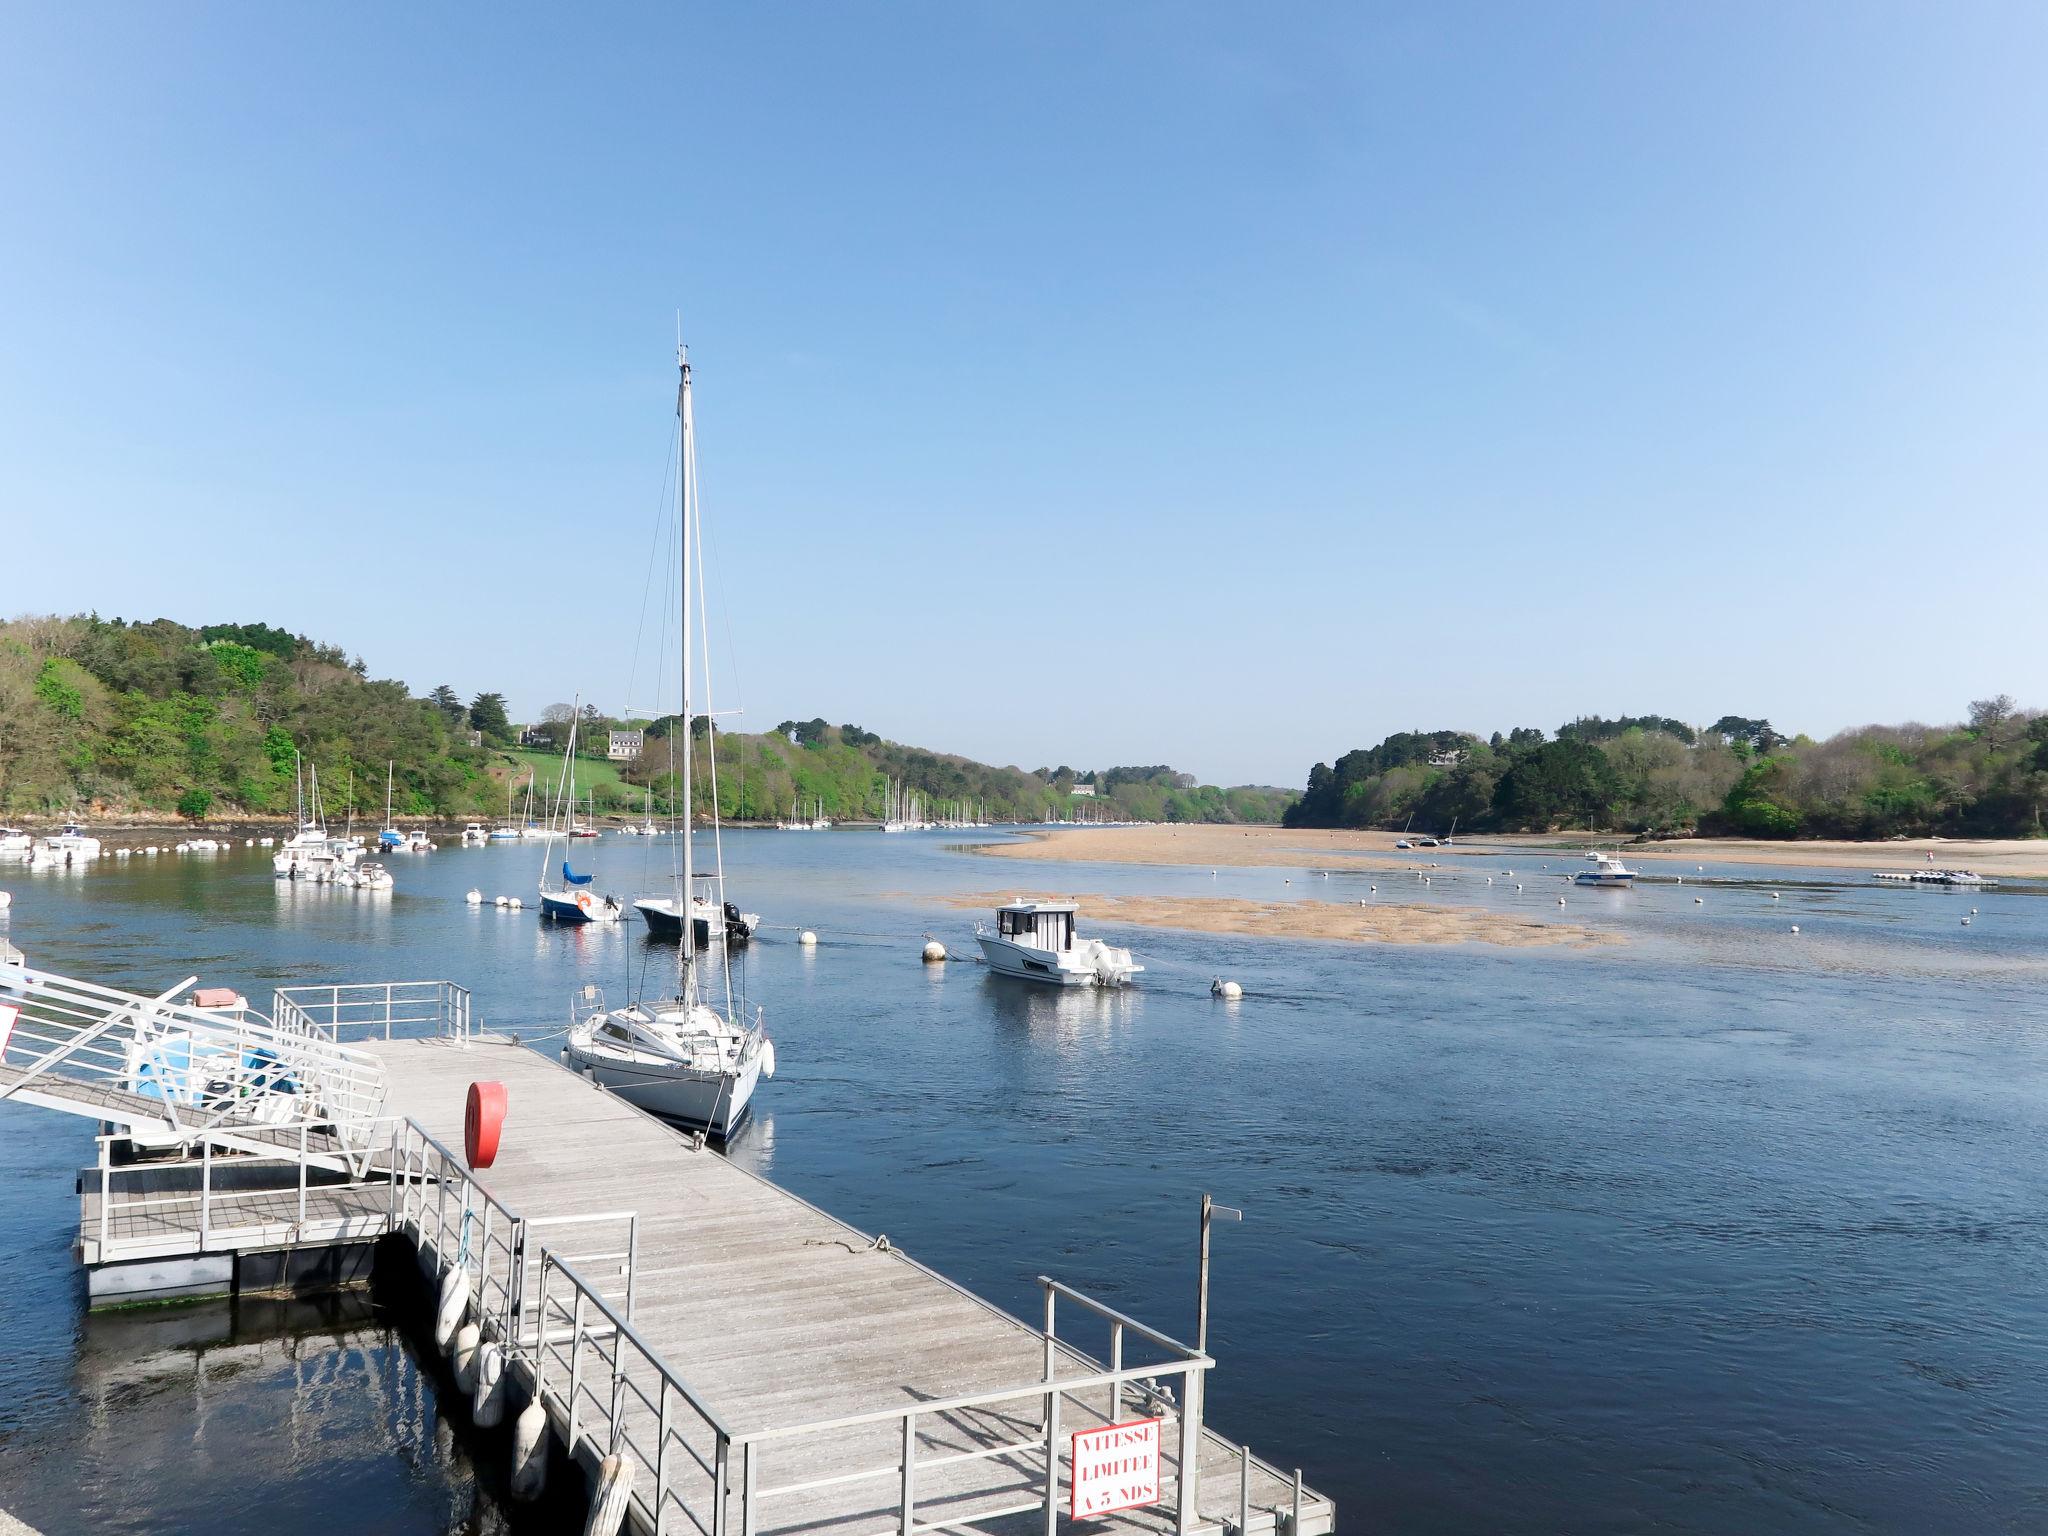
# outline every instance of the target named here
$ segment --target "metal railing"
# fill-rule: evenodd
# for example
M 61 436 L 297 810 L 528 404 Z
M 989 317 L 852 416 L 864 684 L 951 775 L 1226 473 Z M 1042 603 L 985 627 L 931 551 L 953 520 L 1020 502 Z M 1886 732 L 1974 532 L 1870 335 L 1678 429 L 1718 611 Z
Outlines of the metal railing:
M 170 1143 L 195 1142 L 207 1131 L 238 1127 L 276 1135 L 304 1123 L 328 1128 L 339 1148 L 360 1153 L 382 1111 L 385 1088 L 382 1064 L 348 1046 L 279 1025 L 248 1008 L 205 1010 L 173 1000 L 193 984 L 191 977 L 153 999 L 35 970 L 22 970 L 12 993 L 19 1011 L 0 1051 L 0 1099 L 13 1097 L 159 1134 Z
M 917 1536 L 1042 1511 L 1048 1534 L 1055 1529 L 1061 1494 L 1061 1419 L 1067 1403 L 1107 1424 L 1119 1422 L 1127 1398 L 1150 1413 L 1179 1420 L 1176 1530 L 1185 1533 L 1195 1529 L 1203 1375 L 1214 1363 L 1209 1357 L 1059 1282 L 1040 1276 L 1045 1312 L 1041 1381 L 850 1416 L 750 1432 L 732 1443 L 739 1459 L 740 1536 L 756 1536 L 763 1502 L 826 1487 L 895 1478 L 895 1533 Z M 1035 1484 L 1029 1496 L 1004 1503 L 949 1511 L 943 1520 L 918 1522 L 921 1477 L 943 1467 L 1007 1457 L 1020 1472 L 1019 1482 Z M 837 1436 L 893 1424 L 890 1455 L 820 1477 L 763 1487 L 761 1475 L 766 1446 Z M 1064 1298 L 1109 1323 L 1110 1349 L 1107 1367 L 1091 1359 L 1058 1336 L 1058 1303 Z M 1167 1358 L 1132 1364 L 1124 1358 L 1131 1335 Z M 1031 1433 L 996 1438 L 1025 1415 L 999 1411 L 1017 1403 L 1030 1405 Z M 943 1443 L 924 1450 L 942 1431 L 952 1439 L 976 1442 L 964 1447 Z M 1177 1405 L 1170 1385 L 1177 1377 L 1180 1387 Z M 990 1490 L 984 1497 L 999 1498 L 1008 1490 Z
M 314 985 L 275 989 L 272 1007 L 278 1026 L 335 1042 L 348 1038 L 400 1038 L 435 1035 L 467 1046 L 472 1036 L 471 997 L 467 989 L 447 981 L 423 981 Z
M 338 1236 L 377 1237 L 388 1229 L 388 1216 L 372 1187 L 350 1176 L 332 1182 L 311 1177 L 317 1163 L 311 1122 L 299 1121 L 276 1151 L 256 1151 L 227 1131 L 200 1131 L 196 1153 L 186 1149 L 177 1157 L 125 1164 L 113 1162 L 114 1148 L 130 1139 L 122 1134 L 97 1135 L 98 1204 L 91 1227 L 98 1244 L 98 1263 L 271 1240 L 292 1243 L 307 1239 L 310 1227 L 321 1228 L 326 1241 Z M 222 1187 L 221 1176 L 237 1179 L 249 1169 L 281 1165 L 294 1167 L 290 1181 L 262 1181 Z M 335 1206 L 335 1196 L 356 1195 L 351 1208 Z M 385 1119 L 380 1129 L 403 1123 Z

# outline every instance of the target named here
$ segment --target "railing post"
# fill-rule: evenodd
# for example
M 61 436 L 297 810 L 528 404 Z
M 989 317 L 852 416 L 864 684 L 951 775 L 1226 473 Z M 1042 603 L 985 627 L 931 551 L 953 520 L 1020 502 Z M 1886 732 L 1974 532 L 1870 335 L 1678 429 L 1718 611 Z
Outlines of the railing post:
M 1046 1442 L 1047 1462 L 1045 1483 L 1044 1526 L 1045 1536 L 1056 1536 L 1057 1525 L 1059 1474 L 1059 1415 L 1060 1394 L 1056 1391 L 1046 1394 Z
M 1124 1330 L 1122 1322 L 1113 1320 L 1111 1325 L 1110 1371 L 1121 1373 L 1123 1366 L 1123 1336 Z M 1121 1375 L 1117 1375 L 1110 1385 L 1108 1423 L 1114 1424 L 1120 1421 L 1123 1384 Z
M 1249 1525 L 1250 1501 L 1250 1454 L 1248 1445 L 1240 1445 L 1240 1472 L 1238 1536 L 1246 1536 Z
M 110 1238 L 111 1167 L 110 1151 L 111 1145 L 110 1139 L 102 1137 L 99 1144 L 100 1188 L 100 1261 L 104 1263 L 108 1257 L 106 1251 Z
M 668 1459 L 671 1418 L 668 1377 L 664 1371 L 657 1379 L 658 1407 L 658 1430 L 655 1472 L 655 1536 L 662 1536 L 666 1512 L 668 1485 Z
M 201 1252 L 205 1251 L 210 1245 L 211 1164 L 211 1134 L 202 1134 L 202 1197 L 200 1239 Z
M 1303 1493 L 1303 1482 L 1301 1468 L 1296 1468 L 1293 1473 L 1291 1522 L 1288 1536 L 1300 1536 L 1301 1528 L 1301 1509 Z
M 567 1448 L 572 1458 L 576 1449 L 580 1419 L 581 1355 L 583 1340 L 583 1319 L 584 1297 L 580 1286 L 576 1288 L 572 1317 L 572 1332 L 570 1394 Z
M 609 1432 L 607 1439 L 607 1454 L 616 1454 L 624 1440 L 623 1429 L 625 1379 L 623 1373 L 623 1332 L 615 1327 L 612 1332 L 610 1342 L 611 1388 L 608 1401 Z
M 1201 1446 L 1202 1399 L 1204 1372 L 1191 1361 L 1185 1372 L 1179 1454 L 1176 1529 L 1178 1536 L 1190 1536 L 1199 1524 L 1199 1457 Z
M 756 1474 L 755 1443 L 748 1440 L 743 1446 L 742 1457 L 742 1487 L 741 1536 L 756 1536 L 756 1512 L 755 1508 Z
M 637 1211 L 628 1218 L 629 1222 L 625 1308 L 626 1319 L 629 1324 L 634 1321 L 634 1311 L 637 1271 Z
M 493 1204 L 486 1199 L 483 1208 L 483 1217 L 478 1252 L 476 1297 L 479 1322 L 487 1315 L 487 1287 L 493 1275 L 490 1246 Z
M 905 1412 L 902 1423 L 901 1480 L 899 1536 L 911 1536 L 914 1528 L 915 1482 L 915 1412 Z
M 1055 1378 L 1056 1362 L 1056 1294 L 1050 1281 L 1046 1280 L 1044 1284 L 1044 1331 L 1043 1380 L 1050 1381 Z
M 302 1120 L 300 1124 L 299 1141 L 299 1151 L 297 1223 L 302 1229 L 306 1220 L 307 1187 L 308 1173 L 307 1166 L 309 1122 Z
M 533 1353 L 534 1391 L 535 1400 L 540 1402 L 545 1412 L 544 1370 L 547 1357 L 546 1339 L 548 1318 L 547 1289 L 549 1266 L 544 1256 L 539 1279 L 536 1313 L 536 1339 Z
M 712 1478 L 711 1536 L 726 1536 L 729 1529 L 729 1513 L 727 1506 L 729 1492 L 730 1442 L 723 1431 L 714 1431 L 715 1437 Z

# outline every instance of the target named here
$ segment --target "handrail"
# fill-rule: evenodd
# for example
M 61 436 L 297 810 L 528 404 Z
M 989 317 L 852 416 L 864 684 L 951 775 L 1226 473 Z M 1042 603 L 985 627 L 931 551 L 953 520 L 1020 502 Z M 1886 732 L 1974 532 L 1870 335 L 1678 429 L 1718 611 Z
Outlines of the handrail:
M 1042 1275 L 1037 1277 L 1040 1285 L 1052 1292 L 1078 1303 L 1107 1320 L 1142 1336 L 1188 1360 L 1201 1359 L 1213 1363 L 1213 1359 L 1204 1352 L 1187 1345 L 1059 1281 Z

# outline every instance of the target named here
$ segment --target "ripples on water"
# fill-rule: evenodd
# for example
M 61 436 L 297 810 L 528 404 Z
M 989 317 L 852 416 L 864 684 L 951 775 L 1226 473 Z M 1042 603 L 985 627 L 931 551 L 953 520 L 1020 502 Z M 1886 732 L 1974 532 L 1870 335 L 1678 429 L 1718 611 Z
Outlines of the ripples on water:
M 1217 1234 L 1211 1420 L 1336 1495 L 1354 1532 L 2032 1530 L 2045 1519 L 2038 1449 L 2047 1430 L 2039 1161 L 2048 903 L 2021 891 L 1944 892 L 1814 884 L 1812 872 L 1724 871 L 1624 894 L 1566 891 L 1568 920 L 1620 928 L 1629 943 L 1590 951 L 1364 947 L 1104 928 L 1151 967 L 1141 987 L 1113 995 L 1045 993 L 916 956 L 927 931 L 971 954 L 971 915 L 936 904 L 943 892 L 1019 888 L 1345 900 L 1423 898 L 1386 869 L 1222 871 L 990 863 L 933 840 L 850 833 L 729 837 L 743 904 L 772 924 L 739 977 L 768 1009 L 782 1067 L 731 1155 L 1027 1315 L 1046 1271 L 1174 1331 L 1192 1331 L 1195 1201 L 1205 1187 L 1249 1216 Z M 229 1467 L 257 1510 L 317 1513 L 340 1491 L 377 1531 L 482 1530 L 501 1516 L 453 1438 L 427 1428 L 432 1389 L 382 1315 L 278 1330 L 257 1318 L 220 1352 L 117 1336 L 84 1316 L 69 1257 L 84 1126 L 2 1106 L 0 1256 L 10 1346 L 0 1367 L 0 1501 L 65 1529 L 235 1530 L 208 1517 Z M 259 994 L 278 981 L 447 976 L 472 987 L 485 1020 L 540 1035 L 561 1027 L 571 987 L 590 980 L 625 996 L 636 968 L 668 963 L 632 930 L 544 931 L 534 916 L 463 907 L 463 889 L 528 894 L 538 855 L 518 846 L 393 859 L 400 890 L 388 896 L 276 884 L 254 854 L 103 864 L 83 875 L 0 874 L 18 896 L 8 936 L 41 965 L 156 990 L 191 972 Z M 1555 916 L 1561 859 L 1510 893 L 1484 861 L 1441 859 L 1426 899 Z M 606 840 L 598 883 L 632 889 L 667 846 Z M 61 1493 L 78 1446 L 95 1481 L 86 1510 Z M 1245 983 L 1241 1005 L 1207 996 L 1213 974 Z

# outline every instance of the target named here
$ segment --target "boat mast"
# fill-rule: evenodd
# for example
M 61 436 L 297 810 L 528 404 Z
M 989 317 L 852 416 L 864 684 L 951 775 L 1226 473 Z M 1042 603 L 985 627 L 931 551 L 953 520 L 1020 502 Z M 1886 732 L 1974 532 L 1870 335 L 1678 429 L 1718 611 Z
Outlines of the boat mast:
M 691 370 L 686 348 L 679 334 L 677 352 L 679 371 L 677 489 L 680 550 L 680 731 L 682 736 L 681 815 L 680 823 L 682 884 L 678 899 L 681 919 L 679 992 L 685 1010 L 695 1000 L 693 798 L 691 685 L 693 658 L 690 580 L 693 538 L 689 464 L 693 447 L 693 418 L 691 398 Z

